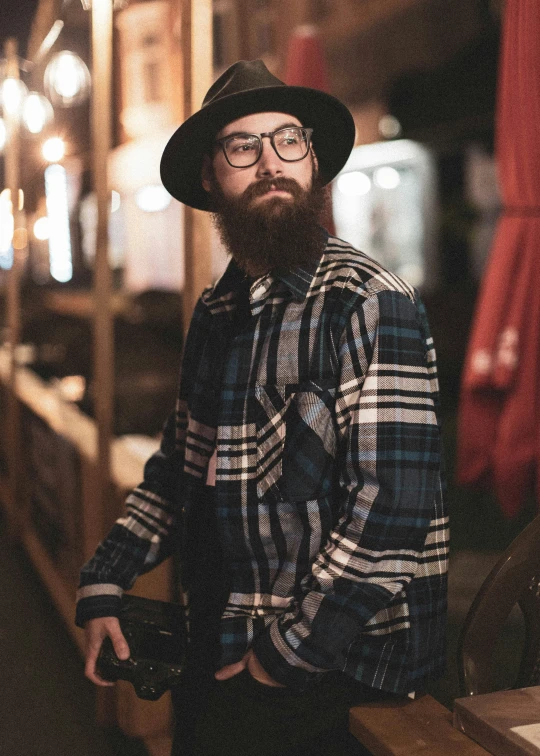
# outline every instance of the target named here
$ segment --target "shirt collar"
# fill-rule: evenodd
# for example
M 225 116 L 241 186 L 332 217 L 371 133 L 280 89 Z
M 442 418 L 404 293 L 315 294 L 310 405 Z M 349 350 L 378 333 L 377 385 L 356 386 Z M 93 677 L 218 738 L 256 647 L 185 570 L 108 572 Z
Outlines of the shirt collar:
M 245 278 L 245 275 L 232 258 L 225 271 L 215 285 L 204 291 L 202 295 L 203 301 L 208 305 L 212 304 L 223 298 L 229 298 L 231 294 L 235 293 L 242 282 Z

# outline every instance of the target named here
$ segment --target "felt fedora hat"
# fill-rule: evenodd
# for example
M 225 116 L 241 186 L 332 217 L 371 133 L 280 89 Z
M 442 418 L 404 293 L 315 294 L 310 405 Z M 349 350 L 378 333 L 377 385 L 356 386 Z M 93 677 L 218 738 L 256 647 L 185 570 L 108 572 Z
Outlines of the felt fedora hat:
M 344 166 L 354 145 L 355 127 L 351 113 L 338 99 L 319 90 L 287 85 L 271 74 L 261 60 L 237 62 L 227 69 L 212 85 L 205 97 L 201 109 L 185 121 L 173 134 L 163 152 L 160 168 L 162 183 L 172 196 L 189 206 L 203 210 L 209 210 L 208 196 L 201 183 L 201 173 L 203 158 L 210 150 L 217 133 L 229 122 L 250 114 L 261 112 L 282 112 L 297 117 L 304 126 L 313 128 L 312 142 L 319 163 L 319 174 L 324 184 L 330 182 Z

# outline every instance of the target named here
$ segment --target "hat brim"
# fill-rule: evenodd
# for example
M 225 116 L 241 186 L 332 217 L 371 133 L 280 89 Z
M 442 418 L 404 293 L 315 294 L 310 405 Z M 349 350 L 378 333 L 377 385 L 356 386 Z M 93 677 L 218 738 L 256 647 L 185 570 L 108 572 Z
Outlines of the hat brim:
M 223 97 L 198 111 L 185 121 L 173 134 L 166 146 L 161 159 L 160 170 L 163 184 L 170 194 L 184 204 L 202 210 L 209 210 L 209 198 L 201 183 L 201 174 L 203 158 L 219 130 L 232 121 L 252 113 L 265 112 L 282 112 L 297 117 L 304 126 L 313 128 L 312 141 L 319 165 L 319 174 L 324 185 L 329 183 L 339 172 L 346 162 L 354 145 L 355 127 L 351 113 L 338 99 L 319 90 L 307 88 L 283 85 L 246 90 Z

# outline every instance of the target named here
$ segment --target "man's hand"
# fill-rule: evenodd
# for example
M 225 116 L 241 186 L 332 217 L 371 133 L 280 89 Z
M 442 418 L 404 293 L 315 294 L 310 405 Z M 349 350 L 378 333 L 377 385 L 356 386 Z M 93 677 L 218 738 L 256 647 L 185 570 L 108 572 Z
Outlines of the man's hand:
M 216 672 L 215 678 L 220 681 L 224 681 L 233 677 L 241 672 L 246 668 L 254 679 L 263 684 L 273 687 L 286 687 L 269 676 L 258 660 L 253 650 L 249 650 L 240 662 L 226 666 Z
M 85 625 L 86 647 L 86 657 L 85 676 L 98 686 L 113 686 L 115 683 L 103 680 L 96 672 L 96 663 L 104 638 L 109 636 L 113 644 L 114 650 L 119 659 L 124 660 L 128 659 L 130 655 L 130 650 L 127 642 L 121 630 L 119 622 L 116 617 L 103 617 L 87 621 Z

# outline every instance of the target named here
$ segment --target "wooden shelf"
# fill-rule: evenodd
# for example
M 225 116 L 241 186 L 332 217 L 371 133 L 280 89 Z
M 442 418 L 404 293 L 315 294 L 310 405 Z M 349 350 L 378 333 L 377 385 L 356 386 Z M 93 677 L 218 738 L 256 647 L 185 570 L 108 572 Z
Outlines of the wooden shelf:
M 44 296 L 44 301 L 45 305 L 48 309 L 60 314 L 90 319 L 94 316 L 95 310 L 95 305 L 93 291 L 55 291 L 47 292 Z M 122 293 L 112 293 L 110 300 L 110 308 L 113 315 L 117 315 L 125 311 L 128 301 L 127 295 Z

